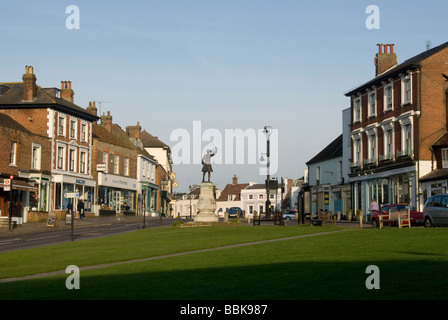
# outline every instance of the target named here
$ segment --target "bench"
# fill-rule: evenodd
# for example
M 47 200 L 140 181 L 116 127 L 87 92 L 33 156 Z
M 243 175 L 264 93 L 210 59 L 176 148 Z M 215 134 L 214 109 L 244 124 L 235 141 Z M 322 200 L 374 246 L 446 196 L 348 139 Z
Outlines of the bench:
M 332 224 L 335 224 L 336 222 L 335 217 L 334 219 L 333 212 L 331 211 L 319 211 L 317 216 L 312 216 L 311 219 L 311 225 L 326 225 L 327 221 L 328 222 Z
M 253 221 L 253 225 L 260 225 L 262 221 L 267 221 L 271 222 L 273 221 L 275 226 L 276 225 L 278 224 L 280 225 L 284 225 L 283 216 L 281 212 L 273 212 L 269 213 L 261 213 L 254 217 Z
M 380 230 L 383 226 L 383 225 L 388 223 L 390 224 L 393 222 L 397 224 L 399 228 L 406 227 L 411 227 L 410 212 L 410 208 L 409 208 L 405 210 L 392 211 L 387 215 L 379 215 L 378 218 L 379 226 Z

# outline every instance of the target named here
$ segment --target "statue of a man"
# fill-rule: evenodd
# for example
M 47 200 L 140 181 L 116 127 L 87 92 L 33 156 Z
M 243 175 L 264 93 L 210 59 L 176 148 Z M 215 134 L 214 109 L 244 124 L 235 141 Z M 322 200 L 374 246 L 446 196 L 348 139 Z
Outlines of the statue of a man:
M 207 149 L 206 153 L 203 157 L 202 160 L 203 168 L 202 166 L 203 177 L 202 182 L 206 181 L 205 180 L 205 174 L 208 173 L 208 182 L 210 182 L 210 176 L 213 171 L 211 164 L 211 157 L 215 155 L 217 152 L 217 148 L 215 147 L 213 153 L 211 149 Z

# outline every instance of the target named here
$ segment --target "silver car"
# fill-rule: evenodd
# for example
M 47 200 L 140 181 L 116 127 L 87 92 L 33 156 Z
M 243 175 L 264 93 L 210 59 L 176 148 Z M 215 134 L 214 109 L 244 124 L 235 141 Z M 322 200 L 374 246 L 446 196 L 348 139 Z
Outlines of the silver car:
M 425 227 L 431 227 L 448 226 L 448 194 L 439 194 L 430 197 L 426 202 L 423 211 L 424 219 L 424 223 Z

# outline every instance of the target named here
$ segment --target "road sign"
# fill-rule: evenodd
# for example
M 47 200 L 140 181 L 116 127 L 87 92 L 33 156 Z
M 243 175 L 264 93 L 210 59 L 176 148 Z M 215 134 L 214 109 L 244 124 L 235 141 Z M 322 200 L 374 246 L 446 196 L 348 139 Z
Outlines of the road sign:
M 65 193 L 64 196 L 64 198 L 77 198 L 79 197 L 79 193 Z
M 12 190 L 10 188 L 10 184 L 11 180 L 9 179 L 4 179 L 4 183 L 3 181 L 4 186 L 4 188 L 3 186 L 4 191 L 8 191 Z

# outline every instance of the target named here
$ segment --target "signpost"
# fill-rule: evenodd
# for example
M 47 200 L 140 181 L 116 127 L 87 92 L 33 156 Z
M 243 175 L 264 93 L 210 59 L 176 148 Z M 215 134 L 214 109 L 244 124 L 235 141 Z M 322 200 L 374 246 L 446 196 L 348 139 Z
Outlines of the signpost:
M 70 215 L 71 213 L 71 236 L 72 242 L 74 239 L 74 211 L 73 213 L 74 208 L 72 206 L 71 210 Z M 77 192 L 74 192 L 70 193 L 64 193 L 64 198 L 69 199 L 77 198 L 79 197 L 79 193 Z M 66 221 L 67 223 L 67 218 Z
M 9 208 L 8 212 L 9 220 L 9 230 L 12 230 L 11 225 L 12 227 L 12 194 L 13 186 L 12 188 L 13 182 L 14 181 L 12 181 L 14 177 L 12 174 L 10 177 L 10 179 L 4 179 L 4 191 L 9 191 Z

